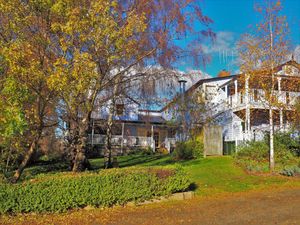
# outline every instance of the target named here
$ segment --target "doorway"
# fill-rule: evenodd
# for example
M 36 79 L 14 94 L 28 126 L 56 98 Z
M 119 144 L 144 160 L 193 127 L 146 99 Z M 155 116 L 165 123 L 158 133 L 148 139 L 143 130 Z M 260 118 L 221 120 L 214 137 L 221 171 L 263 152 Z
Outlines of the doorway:
M 154 131 L 153 134 L 153 138 L 155 143 L 155 147 L 156 149 L 159 148 L 159 132 L 158 131 Z M 147 133 L 147 137 L 151 137 L 152 135 L 151 136 L 151 131 L 148 131 Z

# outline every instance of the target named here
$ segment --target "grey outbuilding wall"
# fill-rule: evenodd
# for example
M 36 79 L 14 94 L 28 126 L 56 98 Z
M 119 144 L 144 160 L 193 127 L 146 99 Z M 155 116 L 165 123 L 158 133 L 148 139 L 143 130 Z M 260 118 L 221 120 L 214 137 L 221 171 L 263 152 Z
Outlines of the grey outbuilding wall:
M 209 155 L 223 155 L 223 142 L 222 127 L 220 126 L 214 125 L 204 126 L 204 156 Z

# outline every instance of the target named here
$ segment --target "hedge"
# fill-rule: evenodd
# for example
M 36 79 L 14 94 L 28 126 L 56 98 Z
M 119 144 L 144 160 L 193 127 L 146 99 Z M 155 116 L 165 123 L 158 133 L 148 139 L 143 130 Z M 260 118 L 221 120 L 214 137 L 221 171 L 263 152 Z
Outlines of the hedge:
M 96 207 L 105 207 L 115 205 L 122 205 L 131 201 L 140 202 L 158 196 L 167 195 L 188 189 L 191 183 L 181 167 L 175 169 L 165 168 L 156 168 L 148 169 L 144 168 L 122 169 L 113 169 L 96 173 L 86 173 L 81 175 L 63 174 L 59 174 L 41 177 L 37 179 L 14 185 L 8 184 L 0 184 L 0 214 L 9 213 L 47 212 L 63 212 L 69 209 L 80 208 L 89 205 Z

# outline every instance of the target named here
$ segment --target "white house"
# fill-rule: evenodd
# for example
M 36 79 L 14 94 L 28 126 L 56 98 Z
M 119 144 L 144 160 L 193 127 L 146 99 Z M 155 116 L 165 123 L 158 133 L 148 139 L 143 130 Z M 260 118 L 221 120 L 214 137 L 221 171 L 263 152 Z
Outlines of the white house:
M 223 142 L 232 142 L 236 145 L 247 140 L 259 140 L 263 138 L 264 132 L 269 130 L 269 107 L 264 96 L 265 96 L 264 89 L 260 86 L 262 82 L 250 81 L 249 77 L 245 74 L 238 74 L 225 77 L 219 77 L 200 80 L 185 92 L 186 97 L 198 92 L 203 94 L 206 110 L 206 116 L 211 118 L 209 123 L 221 126 L 223 130 Z M 300 65 L 294 59 L 279 66 L 275 69 L 275 90 L 274 92 L 277 97 L 279 102 L 283 107 L 277 107 L 273 106 L 275 129 L 283 131 L 290 128 L 289 116 L 293 113 L 293 105 L 300 100 Z M 261 79 L 266 82 L 271 79 L 270 73 L 263 73 L 255 76 L 256 79 Z M 164 118 L 170 118 L 170 108 L 175 107 L 171 104 L 164 108 L 163 112 Z M 184 101 L 188 101 L 187 97 Z
M 220 77 L 201 79 L 185 91 L 185 82 L 181 80 L 181 92 L 175 97 L 164 107 L 160 110 L 152 111 L 154 110 L 141 109 L 138 102 L 127 103 L 120 106 L 123 110 L 119 116 L 116 115 L 115 119 L 120 127 L 117 135 L 120 139 L 120 145 L 124 144 L 125 135 L 130 136 L 131 139 L 146 140 L 144 145 L 153 145 L 153 140 L 157 149 L 161 146 L 167 146 L 170 150 L 170 143 L 174 144 L 178 135 L 179 130 L 170 125 L 170 121 L 178 118 L 178 104 L 184 97 L 184 101 L 188 101 L 188 96 L 192 96 L 196 93 L 202 95 L 206 109 L 202 116 L 210 119 L 208 123 L 221 126 L 223 131 L 223 141 L 226 143 L 234 143 L 235 146 L 242 142 L 253 139 L 257 140 L 262 139 L 265 131 L 268 131 L 268 107 L 265 101 L 263 88 L 255 82 L 249 80 L 249 77 L 245 74 L 238 74 L 224 77 Z M 300 64 L 293 60 L 291 60 L 277 67 L 275 71 L 275 92 L 284 108 L 274 107 L 274 116 L 275 128 L 278 130 L 284 130 L 289 129 L 289 114 L 293 112 L 293 106 L 300 98 Z M 92 134 L 94 138 L 90 139 L 93 144 L 99 144 L 96 134 L 102 133 L 94 130 Z M 265 73 L 255 77 L 268 80 L 272 76 Z M 94 116 L 96 123 L 104 119 L 96 116 Z M 127 135 L 125 125 L 132 131 Z M 296 85 L 289 85 L 291 83 Z

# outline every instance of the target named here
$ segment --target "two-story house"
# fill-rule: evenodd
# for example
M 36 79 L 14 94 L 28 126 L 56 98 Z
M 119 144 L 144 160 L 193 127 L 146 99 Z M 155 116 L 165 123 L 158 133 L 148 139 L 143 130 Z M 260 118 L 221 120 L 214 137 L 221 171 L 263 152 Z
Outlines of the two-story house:
M 128 99 L 116 106 L 117 110 L 115 117 L 114 137 L 115 143 L 121 146 L 137 146 L 142 147 L 151 146 L 153 150 L 162 146 L 166 147 L 170 150 L 176 140 L 180 140 L 182 131 L 180 121 L 175 121 L 182 119 L 182 114 L 179 105 L 183 100 L 186 104 L 193 95 L 197 95 L 201 97 L 201 104 L 204 103 L 205 111 L 200 111 L 203 123 L 212 124 L 222 127 L 222 140 L 225 144 L 229 143 L 236 146 L 247 140 L 260 140 L 269 129 L 268 123 L 269 123 L 268 105 L 265 97 L 264 89 L 261 85 L 265 82 L 256 82 L 250 79 L 247 74 L 239 74 L 220 77 L 201 79 L 185 91 L 185 82 L 180 79 L 180 93 L 173 98 L 167 105 L 160 110 L 155 111 L 142 109 L 138 102 Z M 289 119 L 293 112 L 293 106 L 300 98 L 300 65 L 293 59 L 275 68 L 274 74 L 275 93 L 283 107 L 273 107 L 275 128 L 277 130 L 286 130 L 290 128 L 290 123 Z M 90 141 L 91 145 L 98 145 L 104 143 L 105 133 L 105 111 L 107 110 L 104 106 L 101 113 L 97 112 L 94 113 L 94 122 L 91 128 Z M 267 72 L 255 75 L 257 79 L 267 82 L 273 77 Z M 175 127 L 173 121 L 177 122 Z M 185 105 L 189 108 L 189 103 Z M 194 124 L 188 124 L 189 127 Z
M 269 132 L 269 109 L 272 108 L 274 117 L 275 131 L 285 131 L 290 129 L 290 121 L 293 116 L 294 106 L 300 99 L 300 65 L 293 59 L 275 68 L 274 73 L 274 87 L 273 98 L 277 97 L 278 104 L 270 106 L 265 92 L 267 85 L 271 81 L 272 77 L 269 71 L 256 72 L 255 79 L 251 79 L 251 75 L 243 74 L 231 75 L 223 77 L 218 77 L 200 80 L 185 92 L 185 101 L 188 101 L 189 97 L 196 93 L 202 95 L 205 103 L 205 112 L 203 112 L 207 124 L 212 124 L 221 126 L 223 131 L 223 140 L 224 144 L 230 143 L 236 146 L 245 141 L 250 140 L 259 140 L 263 139 L 265 132 Z M 163 110 L 165 114 L 174 111 L 174 100 L 173 105 L 171 104 Z

